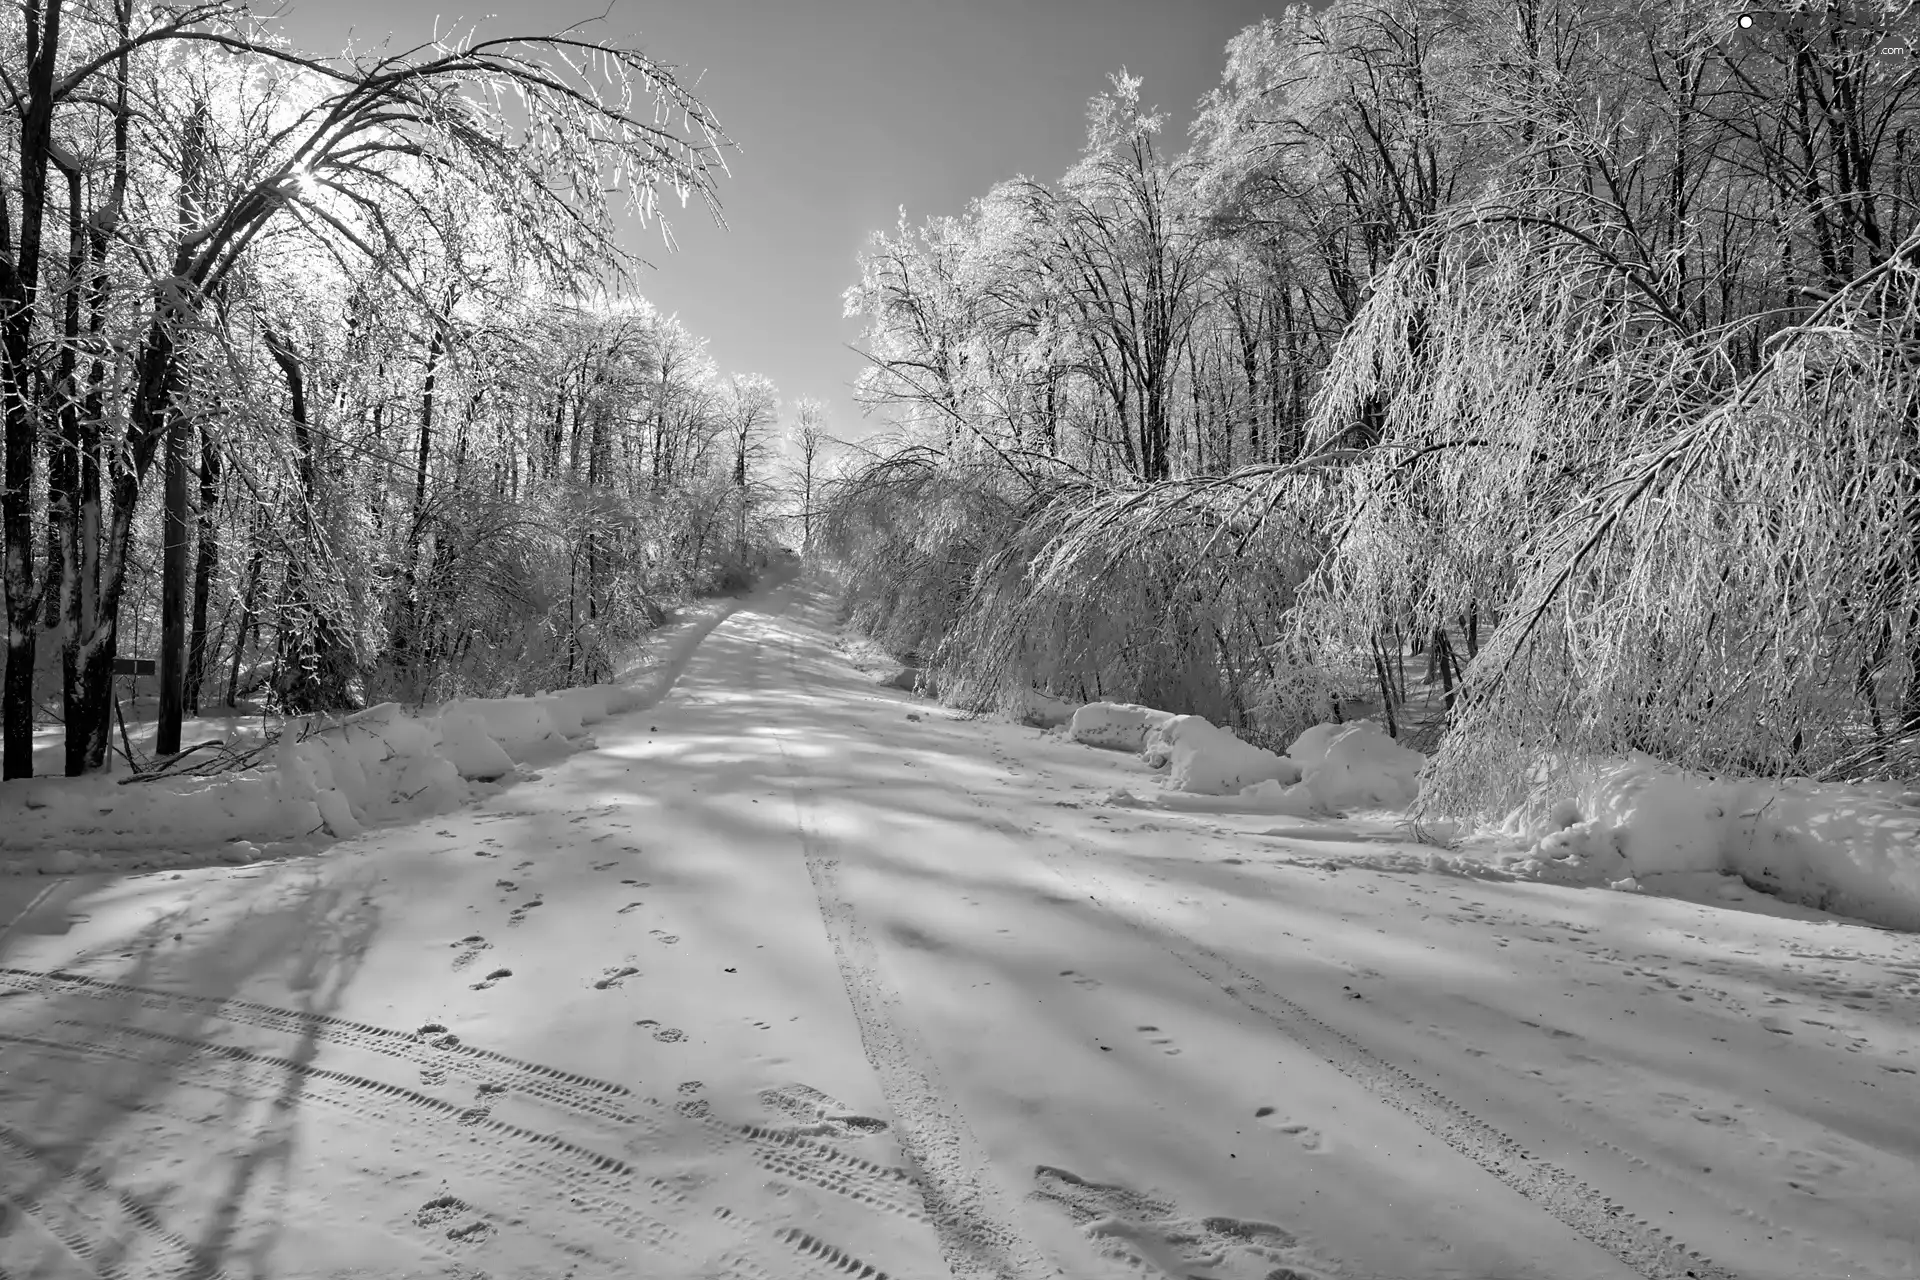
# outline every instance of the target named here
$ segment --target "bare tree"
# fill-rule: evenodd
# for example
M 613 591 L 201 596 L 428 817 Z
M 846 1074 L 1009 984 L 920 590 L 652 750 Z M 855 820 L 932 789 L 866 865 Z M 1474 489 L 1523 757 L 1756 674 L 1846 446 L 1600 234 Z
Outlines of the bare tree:
M 788 446 L 801 500 L 802 552 L 810 552 L 812 548 L 816 481 L 820 456 L 829 439 L 826 428 L 826 405 L 813 397 L 801 397 L 795 401 L 792 421 L 788 430 Z
M 756 479 L 756 466 L 765 450 L 767 433 L 776 420 L 778 406 L 777 391 L 770 379 L 758 374 L 735 374 L 726 385 L 723 414 L 732 454 L 731 482 L 734 490 L 735 520 L 734 552 L 737 569 L 744 574 L 748 557 L 747 527 Z

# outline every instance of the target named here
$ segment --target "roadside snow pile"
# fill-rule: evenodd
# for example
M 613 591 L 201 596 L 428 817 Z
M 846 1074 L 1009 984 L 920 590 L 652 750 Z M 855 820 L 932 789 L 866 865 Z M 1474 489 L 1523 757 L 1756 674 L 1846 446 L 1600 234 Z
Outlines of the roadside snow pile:
M 210 778 L 188 776 L 122 783 L 122 777 L 38 778 L 0 784 L 0 812 L 5 814 L 5 840 L 0 852 L 0 872 L 71 873 L 95 868 L 170 865 L 203 859 L 210 846 L 226 845 L 221 857 L 240 862 L 259 856 L 255 841 L 271 844 L 314 836 L 351 837 L 373 825 L 414 819 L 462 806 L 473 797 L 472 785 L 504 778 L 530 756 L 578 746 L 587 725 L 641 705 L 642 691 L 604 684 L 527 697 L 457 700 L 429 716 L 414 716 L 395 703 L 378 705 L 325 727 L 296 723 L 285 727 L 264 768 Z
M 1899 929 L 1920 930 L 1920 793 L 1892 784 L 1839 785 L 1797 780 L 1714 779 L 1681 771 L 1642 754 L 1589 771 L 1572 790 L 1550 805 L 1514 813 L 1504 829 L 1525 847 L 1496 859 L 1505 869 L 1528 878 L 1633 888 L 1658 888 L 1660 876 L 1738 875 L 1748 886 L 1792 901 Z
M 929 697 L 937 696 L 934 677 L 923 669 L 912 667 L 899 667 L 875 671 L 870 677 L 879 687 L 896 689 Z
M 1031 726 L 1050 729 L 1070 723 L 1082 704 L 1056 697 L 1034 689 L 1025 691 L 1024 706 L 1020 709 L 1023 722 Z
M 1401 746 L 1372 723 L 1320 724 L 1302 733 L 1284 756 L 1262 749 L 1197 716 L 1177 716 L 1132 704 L 1090 703 L 1075 712 L 1068 736 L 1087 745 L 1140 753 L 1152 767 L 1168 767 L 1167 791 L 1194 795 L 1236 797 L 1235 807 L 1303 816 L 1333 813 L 1352 808 L 1404 808 L 1417 797 L 1425 755 Z
M 1174 714 L 1138 705 L 1107 702 L 1092 702 L 1081 707 L 1073 713 L 1067 735 L 1074 741 L 1098 748 L 1138 753 L 1146 747 L 1149 733 L 1163 729 L 1176 718 Z
M 1329 811 L 1353 808 L 1403 808 L 1413 803 L 1419 792 L 1419 775 L 1427 760 L 1422 753 L 1400 745 L 1375 724 L 1365 721 L 1343 724 L 1322 723 L 1305 730 L 1289 748 L 1288 758 L 1297 766 L 1316 800 Z
M 1244 742 L 1200 716 L 1185 715 L 1174 718 L 1158 733 L 1170 769 L 1169 786 L 1178 791 L 1215 795 L 1239 793 L 1256 784 L 1270 782 L 1289 787 L 1301 781 L 1302 769 L 1292 760 Z

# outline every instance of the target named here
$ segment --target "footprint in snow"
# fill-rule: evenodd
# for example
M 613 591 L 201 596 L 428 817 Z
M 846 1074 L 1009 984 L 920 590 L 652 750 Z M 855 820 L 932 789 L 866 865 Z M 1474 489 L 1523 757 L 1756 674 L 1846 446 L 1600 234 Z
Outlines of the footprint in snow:
M 661 930 L 656 929 L 649 932 L 655 937 L 664 944 L 675 944 L 681 939 L 676 935 L 668 934 Z
M 617 914 L 627 914 L 643 906 L 644 903 L 638 901 L 631 902 L 618 909 Z
M 426 1202 L 415 1212 L 414 1221 L 418 1226 L 429 1227 L 437 1225 L 468 1210 L 469 1206 L 455 1196 L 448 1194 L 442 1194 Z
M 1136 1027 L 1136 1031 L 1148 1036 L 1148 1043 L 1160 1048 L 1168 1056 L 1178 1056 L 1182 1051 L 1169 1036 L 1165 1035 L 1157 1026 L 1143 1024 Z
M 484 990 L 489 989 L 502 979 L 512 976 L 512 970 L 504 968 L 500 968 L 491 972 L 480 982 L 471 984 L 471 988 L 475 990 Z
M 604 969 L 601 977 L 592 984 L 595 989 L 603 990 L 619 986 L 625 977 L 635 975 L 641 972 L 634 966 L 619 966 Z
M 1312 1153 L 1322 1153 L 1331 1147 L 1322 1132 L 1305 1123 L 1293 1120 L 1279 1113 L 1273 1106 L 1262 1106 L 1256 1110 L 1255 1117 L 1272 1130 L 1294 1137 L 1305 1150 Z
M 879 1133 L 889 1128 L 884 1120 L 856 1113 L 826 1093 L 805 1084 L 793 1084 L 761 1090 L 757 1096 L 762 1105 L 800 1123 L 787 1131 L 800 1136 L 847 1138 Z
M 1089 990 L 1098 988 L 1103 985 L 1099 980 L 1070 969 L 1060 971 L 1060 976 L 1070 978 L 1076 985 Z
M 524 921 L 528 912 L 543 905 L 543 900 L 536 898 L 515 909 L 509 914 L 508 927 L 516 927 Z
M 1101 1184 L 1056 1167 L 1038 1166 L 1029 1198 L 1063 1212 L 1103 1255 L 1147 1276 L 1189 1277 L 1202 1270 L 1210 1280 L 1323 1280 L 1324 1275 L 1293 1233 L 1277 1224 L 1222 1216 L 1190 1217 L 1171 1201 L 1115 1184 Z
M 654 1019 L 643 1019 L 636 1021 L 635 1026 L 653 1031 L 653 1036 L 656 1040 L 669 1043 L 679 1042 L 685 1040 L 685 1033 L 677 1028 L 663 1027 Z
M 490 948 L 490 944 L 480 935 L 471 935 L 448 945 L 459 950 L 452 963 L 452 969 L 456 972 L 466 969 L 481 953 Z

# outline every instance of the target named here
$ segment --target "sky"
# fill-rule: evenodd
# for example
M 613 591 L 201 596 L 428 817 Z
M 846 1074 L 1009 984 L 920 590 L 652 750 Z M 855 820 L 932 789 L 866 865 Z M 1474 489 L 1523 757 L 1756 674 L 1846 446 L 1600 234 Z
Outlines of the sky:
M 958 212 L 997 181 L 1020 174 L 1053 180 L 1074 162 L 1085 139 L 1085 105 L 1120 67 L 1144 78 L 1143 99 L 1168 111 L 1168 152 L 1182 149 L 1196 102 L 1219 81 L 1227 41 L 1242 28 L 1284 8 L 1283 0 L 612 0 L 510 0 L 482 0 L 466 8 L 436 0 L 286 0 L 282 28 L 311 53 L 337 52 L 346 42 L 416 44 L 454 20 L 485 19 L 486 34 L 542 34 L 607 12 L 589 31 L 634 46 L 679 69 L 736 144 L 719 192 L 727 227 L 721 230 L 700 209 L 672 210 L 677 253 L 664 250 L 657 229 L 633 232 L 628 243 L 654 265 L 639 278 L 638 290 L 707 341 L 723 372 L 757 372 L 775 380 L 786 406 L 803 394 L 828 403 L 830 433 L 849 439 L 867 434 L 850 387 L 865 362 L 852 349 L 861 325 L 843 317 L 842 292 L 856 280 L 858 252 L 872 231 L 892 228 L 903 204 L 913 220 Z

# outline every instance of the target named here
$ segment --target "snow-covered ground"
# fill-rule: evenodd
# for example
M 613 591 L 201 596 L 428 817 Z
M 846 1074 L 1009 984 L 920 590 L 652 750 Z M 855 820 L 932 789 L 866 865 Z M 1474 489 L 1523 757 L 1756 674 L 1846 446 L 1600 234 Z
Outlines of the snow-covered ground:
M 866 678 L 835 653 L 825 596 L 795 583 L 750 602 L 706 638 L 661 702 L 593 725 L 595 743 L 450 813 L 367 831 L 310 857 L 121 874 L 0 877 L 0 1267 L 6 1276 L 887 1277 L 1199 1276 L 1207 1280 L 1531 1280 L 1858 1277 L 1909 1280 L 1920 1270 L 1920 939 L 1791 905 L 1718 875 L 1700 902 L 1524 878 L 1413 842 L 1392 818 L 1274 813 L 1290 772 L 1267 771 L 1268 807 L 1164 803 L 1148 762 L 1027 726 L 963 718 Z

